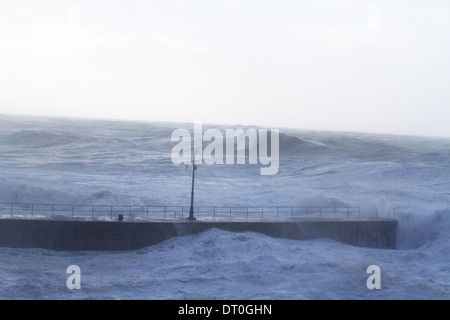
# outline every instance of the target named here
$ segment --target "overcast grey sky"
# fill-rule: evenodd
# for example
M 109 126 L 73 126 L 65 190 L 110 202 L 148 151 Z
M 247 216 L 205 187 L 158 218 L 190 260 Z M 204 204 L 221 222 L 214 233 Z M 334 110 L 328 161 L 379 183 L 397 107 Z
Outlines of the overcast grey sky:
M 20 0 L 0 2 L 0 113 L 40 114 L 44 115 L 127 119 L 260 125 L 270 128 L 290 128 L 353 131 L 423 135 L 450 136 L 450 1 L 414 1 L 276 0 L 133 0 L 121 1 L 91 0 L 87 1 L 51 0 L 29 1 Z

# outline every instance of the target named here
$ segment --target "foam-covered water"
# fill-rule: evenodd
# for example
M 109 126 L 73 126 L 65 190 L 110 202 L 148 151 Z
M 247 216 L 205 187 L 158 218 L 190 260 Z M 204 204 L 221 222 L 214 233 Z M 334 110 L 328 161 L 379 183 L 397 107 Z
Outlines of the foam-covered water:
M 276 176 L 260 176 L 258 165 L 200 165 L 196 175 L 196 205 L 332 205 L 360 206 L 362 214 L 394 217 L 399 220 L 398 250 L 386 250 L 360 248 L 328 240 L 296 241 L 272 238 L 254 233 L 237 234 L 213 229 L 198 235 L 171 239 L 154 246 L 130 252 L 55 252 L 50 250 L 0 248 L 0 298 L 51 299 L 380 299 L 450 299 L 450 139 L 410 137 L 354 133 L 316 132 L 280 129 L 280 169 Z M 78 204 L 189 205 L 190 173 L 183 165 L 173 165 L 169 154 L 175 143 L 170 141 L 172 131 L 179 127 L 192 128 L 191 124 L 156 123 L 37 118 L 33 117 L 0 116 L 0 202 Z M 66 268 L 73 264 L 80 266 L 82 275 L 82 290 L 69 290 L 66 286 Z M 366 268 L 373 264 L 381 266 L 382 290 L 368 290 Z M 221 130 L 232 126 L 216 126 Z

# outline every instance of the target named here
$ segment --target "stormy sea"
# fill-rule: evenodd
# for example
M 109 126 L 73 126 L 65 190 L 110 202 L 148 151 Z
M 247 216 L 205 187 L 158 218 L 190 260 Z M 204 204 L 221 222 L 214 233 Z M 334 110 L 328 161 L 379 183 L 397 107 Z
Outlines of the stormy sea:
M 286 240 L 249 232 L 235 233 L 214 229 L 195 235 L 173 238 L 153 246 L 131 251 L 57 251 L 42 249 L 0 248 L 0 299 L 244 299 L 296 300 L 308 299 L 450 299 L 450 138 L 389 135 L 352 132 L 332 132 L 279 128 L 279 168 L 275 175 L 260 175 L 261 164 L 199 164 L 195 176 L 195 206 L 359 206 L 361 214 L 398 219 L 398 231 L 395 249 L 377 249 L 354 246 L 327 239 L 307 240 Z M 0 204 L 11 204 L 189 206 L 192 170 L 183 164 L 175 164 L 170 154 L 177 143 L 170 138 L 175 129 L 193 130 L 193 124 L 0 115 Z M 381 271 L 381 289 L 369 290 L 366 284 L 369 275 L 366 271 L 369 265 L 378 265 Z M 81 289 L 70 290 L 67 286 L 67 268 L 75 264 L 81 269 Z M 204 129 L 213 128 L 223 132 L 228 128 L 250 128 L 245 126 L 204 124 Z M 8 218 L 8 211 L 0 212 L 1 219 Z

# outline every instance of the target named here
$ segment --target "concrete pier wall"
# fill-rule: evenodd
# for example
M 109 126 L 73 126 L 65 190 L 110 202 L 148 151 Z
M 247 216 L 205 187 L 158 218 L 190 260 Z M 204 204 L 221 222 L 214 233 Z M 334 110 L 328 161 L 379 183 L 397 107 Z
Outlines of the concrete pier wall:
M 256 232 L 274 237 L 299 240 L 315 239 L 322 238 L 331 239 L 357 246 L 376 248 L 395 248 L 397 221 L 391 220 L 341 220 L 325 219 L 290 221 L 198 221 L 190 222 L 182 220 L 178 221 L 147 221 L 143 222 L 123 221 L 96 221 L 88 220 L 84 221 L 68 220 L 36 219 L 0 219 L 0 247 L 41 248 L 59 250 L 132 250 L 150 246 L 173 237 L 195 234 L 211 228 L 217 228 L 233 232 Z

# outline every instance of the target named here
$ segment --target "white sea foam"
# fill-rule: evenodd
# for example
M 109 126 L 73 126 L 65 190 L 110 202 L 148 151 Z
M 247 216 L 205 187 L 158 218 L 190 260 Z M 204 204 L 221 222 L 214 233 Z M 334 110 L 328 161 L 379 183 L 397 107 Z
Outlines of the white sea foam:
M 223 299 L 450 299 L 449 263 L 450 259 L 450 139 L 407 137 L 353 133 L 338 133 L 288 130 L 280 133 L 280 170 L 276 176 L 259 176 L 259 166 L 250 165 L 218 166 L 200 164 L 196 176 L 195 204 L 204 206 L 291 205 L 360 206 L 362 216 L 396 217 L 399 221 L 398 250 L 379 250 L 355 247 L 329 240 L 299 241 L 276 239 L 253 233 L 236 234 L 213 229 L 198 235 L 172 239 L 145 249 L 128 252 L 56 252 L 48 250 L 0 248 L 0 298 L 50 299 L 97 298 L 166 299 L 170 298 Z M 188 205 L 190 198 L 190 172 L 182 165 L 176 166 L 171 162 L 170 153 L 173 146 L 169 136 L 178 124 L 58 119 L 0 116 L 0 202 L 117 205 Z M 382 272 L 382 290 L 371 291 L 366 288 L 366 268 L 373 263 L 379 265 Z M 80 265 L 82 275 L 82 290 L 71 291 L 66 288 L 66 267 L 72 264 Z

